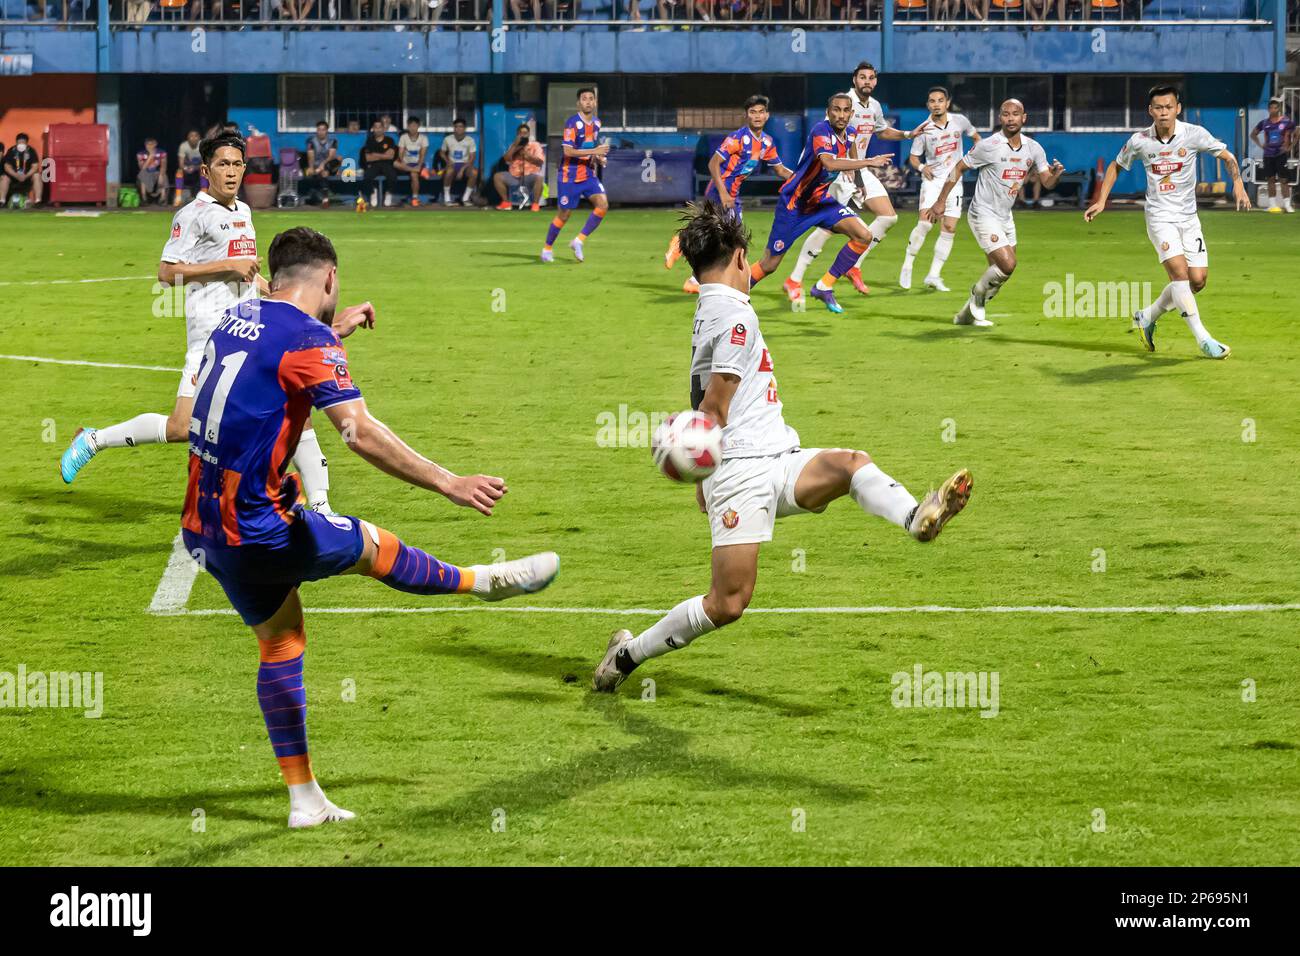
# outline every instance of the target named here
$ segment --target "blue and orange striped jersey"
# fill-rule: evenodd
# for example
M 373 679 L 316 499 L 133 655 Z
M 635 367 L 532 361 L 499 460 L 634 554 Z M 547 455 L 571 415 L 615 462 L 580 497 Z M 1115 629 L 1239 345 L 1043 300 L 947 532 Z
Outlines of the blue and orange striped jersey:
M 565 124 L 563 135 L 563 144 L 578 149 L 592 149 L 598 145 L 601 126 L 600 120 L 593 116 L 590 122 L 585 121 L 581 114 L 574 114 Z M 590 157 L 566 157 L 562 159 L 559 175 L 561 183 L 581 183 L 596 177 L 596 159 Z
M 825 153 L 838 158 L 849 158 L 856 136 L 854 126 L 848 126 L 842 137 L 837 136 L 827 120 L 822 120 L 812 127 L 793 175 L 783 184 L 779 192 L 781 200 L 787 209 L 808 213 L 825 201 L 828 188 L 839 174 L 825 169 L 817 157 Z
M 208 340 L 198 375 L 190 428 L 189 474 L 181 527 L 219 545 L 287 546 L 298 489 L 297 479 L 285 474 L 311 408 L 323 408 L 362 397 L 349 375 L 346 353 L 332 329 L 285 301 L 253 299 L 228 310 Z
M 732 197 L 738 196 L 741 184 L 750 175 L 764 162 L 771 166 L 782 165 L 771 136 L 765 132 L 757 135 L 746 125 L 726 137 L 714 153 L 724 161 L 719 171 L 725 187 Z M 709 189 L 714 189 L 711 182 Z

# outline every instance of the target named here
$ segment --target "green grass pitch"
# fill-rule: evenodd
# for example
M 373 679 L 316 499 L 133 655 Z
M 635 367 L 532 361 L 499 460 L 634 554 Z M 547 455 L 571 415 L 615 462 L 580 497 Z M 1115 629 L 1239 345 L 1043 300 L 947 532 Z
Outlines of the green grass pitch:
M 147 615 L 178 526 L 187 457 L 180 446 L 106 451 L 65 488 L 56 464 L 74 429 L 172 407 L 176 373 L 0 360 L 1 671 L 102 671 L 105 709 L 98 720 L 69 709 L 0 708 L 0 859 L 11 864 L 1292 864 L 1300 844 L 1299 612 L 755 614 L 643 668 L 611 699 L 589 693 L 588 677 L 614 626 L 646 627 L 654 618 L 612 616 L 608 608 L 666 608 L 707 588 L 710 537 L 690 491 L 656 475 L 645 447 L 607 447 L 597 440 L 603 414 L 670 412 L 685 406 L 693 302 L 661 265 L 672 214 L 614 209 L 577 266 L 561 240 L 554 266 L 535 261 L 548 218 L 524 213 L 257 213 L 263 255 L 275 231 L 302 222 L 327 231 L 342 255 L 343 302 L 373 300 L 380 327 L 349 340 L 354 375 L 375 412 L 417 448 L 454 469 L 505 475 L 512 490 L 491 520 L 378 474 L 323 430 L 336 509 L 366 517 L 450 561 L 472 563 L 553 547 L 564 559 L 558 582 L 530 603 L 582 613 L 308 613 L 309 732 L 314 766 L 329 795 L 359 818 L 306 833 L 286 830 L 287 803 L 255 699 L 256 646 L 231 615 Z M 763 553 L 755 608 L 1230 605 L 1300 602 L 1295 483 L 1299 453 L 1294 218 L 1203 212 L 1213 271 L 1200 303 L 1207 327 L 1235 350 L 1229 362 L 1206 361 L 1176 314 L 1161 321 L 1155 355 L 1144 353 L 1126 318 L 1045 317 L 1050 282 L 1165 282 L 1137 213 L 1112 212 L 1088 227 L 1076 211 L 1019 215 L 1021 268 L 989 309 L 995 329 L 954 328 L 950 319 L 983 263 L 964 222 L 944 275 L 954 293 L 900 292 L 895 279 L 914 213 L 907 213 L 868 263 L 869 299 L 840 286 L 848 314 L 791 313 L 774 278 L 754 294 L 789 418 L 807 446 L 859 446 L 917 494 L 964 464 L 976 476 L 972 505 L 927 547 L 841 500 L 823 516 L 785 519 Z M 0 354 L 179 367 L 184 322 L 155 316 L 151 279 L 79 284 L 65 280 L 152 275 L 169 225 L 164 214 L 138 213 L 79 219 L 1 213 Z M 999 674 L 999 710 L 893 707 L 891 674 L 924 670 Z M 462 599 L 423 602 L 366 579 L 306 585 L 309 608 L 469 607 Z M 201 574 L 187 603 L 190 611 L 228 607 L 215 582 Z M 747 217 L 761 247 L 771 214 Z

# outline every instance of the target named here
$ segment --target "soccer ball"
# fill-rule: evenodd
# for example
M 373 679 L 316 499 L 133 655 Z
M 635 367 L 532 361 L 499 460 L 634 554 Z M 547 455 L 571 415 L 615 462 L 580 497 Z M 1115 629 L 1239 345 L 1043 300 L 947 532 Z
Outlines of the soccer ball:
M 656 467 L 666 476 L 675 481 L 690 483 L 702 481 L 711 475 L 722 460 L 722 430 L 710 415 L 689 410 L 673 414 L 657 428 L 652 438 L 652 454 Z

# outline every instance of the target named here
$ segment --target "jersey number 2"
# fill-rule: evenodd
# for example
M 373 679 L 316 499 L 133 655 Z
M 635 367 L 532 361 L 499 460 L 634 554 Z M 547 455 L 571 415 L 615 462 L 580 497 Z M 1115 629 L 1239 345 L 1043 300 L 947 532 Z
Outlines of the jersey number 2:
M 220 427 L 226 403 L 233 384 L 248 356 L 246 350 L 225 356 L 221 361 L 222 371 L 218 378 L 209 404 L 206 424 L 200 423 L 200 431 L 205 441 L 214 444 L 218 443 Z M 205 351 L 203 367 L 196 383 L 196 404 L 216 363 L 216 344 L 209 338 Z

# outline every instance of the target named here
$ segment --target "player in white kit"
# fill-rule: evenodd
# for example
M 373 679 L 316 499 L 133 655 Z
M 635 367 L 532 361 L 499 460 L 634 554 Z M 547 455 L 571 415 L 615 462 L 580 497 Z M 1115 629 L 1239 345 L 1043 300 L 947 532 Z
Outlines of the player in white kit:
M 1133 134 L 1106 172 L 1096 200 L 1083 214 L 1089 223 L 1103 212 L 1120 169 L 1128 170 L 1135 159 L 1144 165 L 1147 181 L 1145 214 L 1147 234 L 1170 280 L 1152 305 L 1135 313 L 1134 320 L 1148 351 L 1153 351 L 1156 322 L 1169 309 L 1179 310 L 1195 337 L 1202 354 L 1215 359 L 1227 358 L 1232 349 L 1211 337 L 1201 321 L 1195 296 L 1205 287 L 1208 274 L 1208 253 L 1196 209 L 1197 155 L 1206 152 L 1225 162 L 1232 180 L 1237 210 L 1251 209 L 1236 159 L 1227 146 L 1202 127 L 1177 120 L 1182 107 L 1178 90 L 1171 86 L 1154 86 L 1149 92 L 1149 112 L 1154 125 Z
M 210 186 L 174 215 L 170 236 L 160 260 L 157 291 L 185 286 L 186 354 L 172 414 L 146 413 L 107 428 L 79 429 L 61 459 L 61 476 L 69 484 L 90 459 L 105 448 L 132 447 L 145 444 L 186 442 L 189 438 L 196 379 L 208 339 L 227 309 L 270 289 L 260 273 L 250 207 L 236 198 L 245 172 L 245 142 L 236 134 L 222 134 L 201 142 L 202 172 Z M 310 505 L 317 510 L 329 512 L 327 465 L 311 425 L 303 432 L 293 459 Z M 373 309 L 367 303 L 341 311 L 334 321 L 334 329 L 342 337 L 362 324 L 373 325 Z
M 749 236 L 742 222 L 712 202 L 706 202 L 679 232 L 679 247 L 701 283 L 694 323 L 691 380 L 692 406 L 713 417 L 723 427 L 723 460 L 715 472 L 696 489 L 699 506 L 708 515 L 712 536 L 712 582 L 708 592 L 680 603 L 638 637 L 626 630 L 615 631 L 592 678 L 593 690 L 611 692 L 643 661 L 689 645 L 698 636 L 738 620 L 748 605 L 756 582 L 760 544 L 771 540 L 776 518 L 823 511 L 832 500 L 849 495 L 868 513 L 885 518 L 919 541 L 931 541 L 969 500 L 972 483 L 969 471 L 960 470 L 919 503 L 906 489 L 878 468 L 865 452 L 846 449 L 801 448 L 798 434 L 784 422 L 772 361 L 749 298 L 750 266 L 746 256 Z
M 978 170 L 976 188 L 968 213 L 968 223 L 988 262 L 988 268 L 972 287 L 968 300 L 952 321 L 959 325 L 993 326 L 993 322 L 986 317 L 984 308 L 1011 276 L 1017 264 L 1016 249 L 1017 240 L 1012 209 L 1025 180 L 1031 170 L 1035 170 L 1044 189 L 1053 189 L 1065 169 L 1055 160 L 1049 166 L 1042 146 L 1021 132 L 1027 114 L 1022 103 L 1013 97 L 1000 106 L 1000 130 L 980 140 L 950 171 L 936 200 L 923 214 L 933 224 L 944 217 L 948 198 L 967 170 Z
M 868 226 L 872 238 L 866 250 L 846 275 L 859 293 L 866 295 L 870 291 L 861 276 L 862 263 L 897 221 L 897 214 L 883 185 L 870 168 L 841 173 L 829 192 L 840 203 L 858 214 L 867 209 L 875 217 Z M 856 131 L 856 155 L 850 158 L 866 158 L 868 146 L 873 135 L 885 140 L 911 140 L 918 136 L 925 123 L 913 130 L 898 130 L 888 125 L 879 102 L 871 95 L 879 81 L 874 65 L 863 61 L 856 67 L 852 77 L 852 87 L 847 94 L 852 102 L 852 117 L 848 127 Z M 828 229 L 817 228 L 809 235 L 801 248 L 795 267 L 784 285 L 788 298 L 793 302 L 802 296 L 802 281 L 807 268 L 833 234 Z
M 918 206 L 921 215 L 910 235 L 899 281 L 900 288 L 910 289 L 914 263 L 933 224 L 924 217 L 923 212 L 934 204 L 949 173 L 963 153 L 963 136 L 969 136 L 976 145 L 981 138 L 968 118 L 961 114 L 949 114 L 950 98 L 947 88 L 936 86 L 928 90 L 927 105 L 931 120 L 913 142 L 909 162 L 922 176 Z M 924 285 L 942 292 L 950 291 L 941 278 L 942 267 L 950 253 L 957 223 L 962 211 L 962 192 L 955 188 L 947 198 L 940 235 L 936 240 L 931 265 L 924 279 Z

